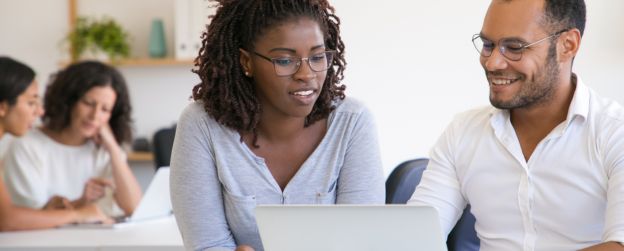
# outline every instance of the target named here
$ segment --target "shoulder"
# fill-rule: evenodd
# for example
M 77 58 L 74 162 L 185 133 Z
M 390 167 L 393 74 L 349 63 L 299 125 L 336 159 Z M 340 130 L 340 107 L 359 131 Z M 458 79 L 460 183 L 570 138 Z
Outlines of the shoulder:
M 493 116 L 503 116 L 504 111 L 499 110 L 491 106 L 484 106 L 482 107 L 474 108 L 460 113 L 455 115 L 451 123 L 451 126 L 465 128 L 478 127 L 482 128 L 482 126 L 489 123 Z
M 185 107 L 181 114 L 181 118 L 200 118 L 208 115 L 205 111 L 203 107 L 202 102 L 196 101 L 192 101 Z
M 368 127 L 370 131 L 375 127 L 375 123 L 374 118 L 372 114 L 368 108 L 361 102 L 353 98 L 345 97 L 345 99 L 335 101 L 335 109 L 330 115 L 328 119 L 330 125 L 334 128 L 352 128 L 352 130 L 356 128 Z
M 203 104 L 203 102 L 195 101 L 187 105 L 187 106 L 182 113 L 176 127 L 176 138 L 183 138 L 197 142 L 210 142 L 215 139 L 222 139 L 239 138 L 238 133 L 232 129 L 220 123 L 205 111 Z
M 336 109 L 329 115 L 328 122 L 329 127 L 328 130 L 332 132 L 345 133 L 345 135 L 371 135 L 376 134 L 376 123 L 372 114 L 361 102 L 351 98 L 346 98 L 335 103 Z
M 624 107 L 615 101 L 607 98 L 601 97 L 593 91 L 590 91 L 590 108 L 588 118 L 589 125 L 593 128 L 594 133 L 596 133 L 598 137 L 602 138 L 604 143 L 608 145 L 621 145 L 620 142 L 624 142 Z
M 182 112 L 180 116 L 180 120 L 178 124 L 182 124 L 184 126 L 194 126 L 207 127 L 209 128 L 214 127 L 218 127 L 219 123 L 211 116 L 204 110 L 203 102 L 199 101 L 194 101 L 189 103 Z
M 494 126 L 493 123 L 497 123 L 499 127 L 502 127 L 506 120 L 506 112 L 490 106 L 485 106 L 464 111 L 455 115 L 450 123 L 446 127 L 444 131 L 438 140 L 440 142 L 444 141 L 448 143 L 455 142 L 454 144 L 459 144 L 462 142 L 470 142 L 480 135 L 484 135 L 484 133 Z
M 42 132 L 39 128 L 36 128 L 31 130 L 24 135 L 20 137 L 15 137 L 10 144 L 9 149 L 15 150 L 16 149 L 34 149 L 38 147 L 38 146 L 42 146 L 45 142 L 51 140 L 46 134 Z
M 29 131 L 24 135 L 20 137 L 15 137 L 9 144 L 6 152 L 4 156 L 5 166 L 6 170 L 16 169 L 17 170 L 30 170 L 29 166 L 37 168 L 43 162 L 40 160 L 47 158 L 50 147 L 49 141 L 52 140 L 37 128 Z
M 356 99 L 348 97 L 345 97 L 345 99 L 335 101 L 335 110 L 332 112 L 334 116 L 357 116 L 355 117 L 364 116 L 370 116 L 371 114 L 370 110 L 360 101 Z
M 590 90 L 590 113 L 594 115 L 598 122 L 609 123 L 615 123 L 621 125 L 624 121 L 624 107 L 617 102 L 611 99 L 599 96 L 594 90 Z

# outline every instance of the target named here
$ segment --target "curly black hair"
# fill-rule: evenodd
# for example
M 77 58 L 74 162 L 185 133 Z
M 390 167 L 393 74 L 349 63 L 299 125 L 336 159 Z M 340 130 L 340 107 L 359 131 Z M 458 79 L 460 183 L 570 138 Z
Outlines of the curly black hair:
M 257 129 L 262 109 L 251 78 L 246 77 L 239 61 L 240 54 L 239 49 L 253 52 L 254 44 L 261 35 L 269 29 L 289 21 L 304 17 L 312 20 L 318 23 L 324 35 L 326 49 L 337 51 L 331 66 L 327 71 L 327 76 L 324 82 L 322 90 L 311 112 L 306 118 L 304 126 L 308 126 L 319 120 L 326 118 L 334 108 L 334 101 L 345 98 L 345 85 L 340 84 L 346 64 L 344 57 L 344 44 L 340 36 L 340 20 L 335 14 L 334 8 L 325 0 L 216 0 L 218 8 L 206 30 L 202 35 L 202 46 L 198 56 L 195 60 L 195 68 L 193 72 L 200 76 L 201 82 L 194 87 L 192 96 L 195 101 L 202 101 L 206 112 L 221 124 L 240 132 L 250 132 L 254 134 L 254 146 L 257 139 Z
M 43 116 L 43 122 L 45 127 L 54 131 L 60 131 L 70 126 L 72 110 L 80 99 L 90 90 L 94 87 L 100 87 L 109 86 L 116 92 L 116 98 L 114 106 L 111 112 L 109 124 L 118 143 L 129 143 L 132 137 L 131 120 L 131 106 L 126 82 L 121 73 L 111 66 L 95 61 L 85 61 L 70 65 L 65 69 L 58 72 L 53 78 L 51 83 L 47 88 L 45 93 L 44 102 L 45 113 Z
M 19 95 L 21 95 L 31 84 L 34 81 L 35 73 L 33 69 L 26 65 L 9 57 L 1 56 L 0 59 L 0 102 L 7 101 L 10 106 L 15 104 Z

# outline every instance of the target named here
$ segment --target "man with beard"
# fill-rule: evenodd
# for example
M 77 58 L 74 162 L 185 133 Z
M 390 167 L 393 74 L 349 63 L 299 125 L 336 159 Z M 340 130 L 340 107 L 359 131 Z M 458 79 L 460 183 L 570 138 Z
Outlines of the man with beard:
M 480 33 L 472 37 L 489 84 L 491 107 L 472 110 L 458 115 L 445 131 L 431 151 L 429 164 L 419 185 L 409 203 L 415 205 L 430 205 L 438 210 L 442 229 L 448 234 L 468 203 L 476 219 L 475 229 L 481 242 L 481 250 L 624 250 L 624 232 L 624 109 L 621 105 L 599 96 L 587 87 L 572 70 L 573 60 L 580 46 L 585 24 L 585 4 L 583 0 L 493 0 L 489 7 Z

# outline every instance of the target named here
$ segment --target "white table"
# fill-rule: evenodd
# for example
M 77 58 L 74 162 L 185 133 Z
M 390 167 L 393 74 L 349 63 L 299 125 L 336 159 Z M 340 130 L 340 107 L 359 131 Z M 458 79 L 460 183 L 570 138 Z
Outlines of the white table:
M 6 250 L 27 251 L 35 250 L 58 251 L 119 251 L 123 250 L 134 251 L 179 251 L 184 250 L 183 243 L 174 218 L 172 215 L 171 217 L 137 223 L 119 228 L 107 229 L 85 229 L 69 228 L 27 231 L 0 233 L 0 251 Z

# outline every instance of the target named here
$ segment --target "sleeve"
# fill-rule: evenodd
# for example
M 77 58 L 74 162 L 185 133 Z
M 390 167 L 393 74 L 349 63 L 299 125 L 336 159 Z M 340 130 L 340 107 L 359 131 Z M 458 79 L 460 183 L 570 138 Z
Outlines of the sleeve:
M 461 123 L 456 119 L 451 123 L 440 137 L 430 152 L 430 160 L 420 182 L 411 198 L 406 204 L 422 206 L 431 206 L 437 210 L 442 230 L 445 236 L 448 235 L 458 220 L 467 204 L 460 191 L 460 184 L 456 174 L 455 149 L 459 140 L 457 137 L 460 131 L 459 126 Z
M 48 198 L 42 163 L 40 158 L 42 153 L 37 154 L 32 142 L 28 142 L 22 139 L 15 139 L 9 147 L 5 156 L 4 164 L 5 172 L 4 178 L 7 185 L 8 190 L 11 195 L 14 204 L 21 206 L 38 209 L 42 208 L 47 202 Z
M 612 129 L 604 128 L 605 131 L 612 131 L 609 133 L 604 133 L 605 137 L 603 149 L 605 150 L 604 155 L 604 162 L 608 177 L 607 192 L 607 201 L 605 227 L 603 241 L 607 242 L 612 241 L 624 244 L 624 156 L 624 120 L 621 120 L 617 123 L 613 123 Z
M 233 250 L 236 245 L 225 216 L 221 187 L 216 168 L 207 121 L 203 119 L 207 116 L 199 104 L 193 103 L 187 107 L 181 116 L 177 126 L 172 152 L 170 180 L 171 199 L 174 212 L 185 246 L 187 250 Z
M 341 168 L 337 182 L 336 204 L 385 204 L 385 182 L 381 161 L 376 128 L 373 117 L 367 109 L 363 109 L 356 121 L 348 143 L 343 165 Z

